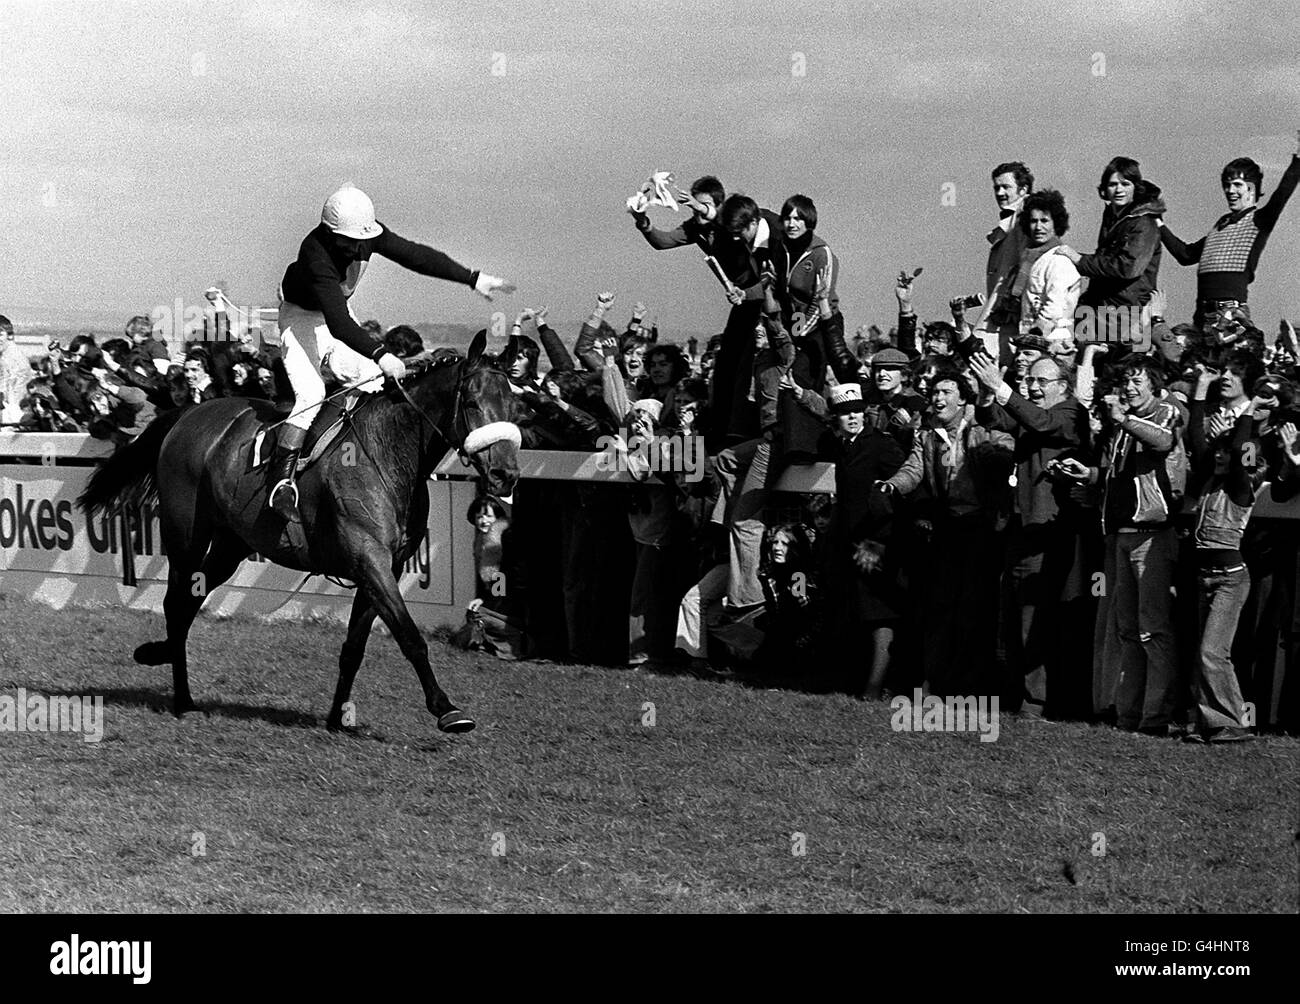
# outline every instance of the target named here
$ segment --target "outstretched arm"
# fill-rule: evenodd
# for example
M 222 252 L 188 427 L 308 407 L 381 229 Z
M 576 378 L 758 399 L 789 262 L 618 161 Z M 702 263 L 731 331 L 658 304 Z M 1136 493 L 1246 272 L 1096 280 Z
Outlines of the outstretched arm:
M 1186 244 L 1174 235 L 1161 218 L 1157 222 L 1161 242 L 1179 264 L 1184 265 L 1194 264 L 1200 261 L 1205 243 L 1204 237 L 1190 245 Z
M 671 230 L 661 230 L 652 226 L 647 215 L 643 213 L 631 213 L 635 226 L 642 234 L 649 245 L 656 250 L 666 250 L 686 245 L 692 242 L 685 230 L 684 225 L 680 225 Z
M 455 261 L 443 252 L 401 237 L 385 226 L 383 233 L 374 240 L 373 251 L 419 274 L 467 285 L 489 300 L 497 293 L 509 294 L 515 290 L 515 286 L 494 276 L 471 270 Z

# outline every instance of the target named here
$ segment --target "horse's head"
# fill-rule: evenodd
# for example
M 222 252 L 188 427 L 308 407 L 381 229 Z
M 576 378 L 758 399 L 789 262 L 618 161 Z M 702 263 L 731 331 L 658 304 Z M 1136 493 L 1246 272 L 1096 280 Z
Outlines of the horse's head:
M 510 502 L 519 476 L 518 453 L 521 443 L 521 432 L 516 422 L 522 416 L 517 396 L 512 392 L 507 375 L 493 366 L 483 354 L 487 332 L 480 332 L 471 343 L 468 356 L 462 368 L 458 390 L 457 439 L 463 437 L 461 451 L 478 473 L 481 485 L 489 494 Z

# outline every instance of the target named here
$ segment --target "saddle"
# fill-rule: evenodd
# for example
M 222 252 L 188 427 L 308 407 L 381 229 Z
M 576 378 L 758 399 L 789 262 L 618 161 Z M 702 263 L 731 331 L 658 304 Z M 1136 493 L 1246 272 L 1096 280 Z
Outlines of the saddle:
M 363 401 L 373 395 L 353 391 L 340 399 L 328 400 L 323 403 L 306 436 L 296 468 L 296 474 L 300 474 L 324 454 L 342 431 L 345 420 L 355 412 Z M 287 414 L 278 410 L 263 408 L 258 410 L 260 423 L 252 443 L 247 471 L 251 472 L 262 468 L 272 456 L 277 439 L 278 428 Z

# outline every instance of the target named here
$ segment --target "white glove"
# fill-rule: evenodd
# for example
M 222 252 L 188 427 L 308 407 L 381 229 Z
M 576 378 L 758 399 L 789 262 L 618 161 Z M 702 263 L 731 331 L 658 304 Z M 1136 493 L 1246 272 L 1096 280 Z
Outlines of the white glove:
M 406 366 L 402 359 L 390 352 L 386 352 L 378 358 L 377 363 L 386 377 L 399 381 L 406 376 Z
M 475 291 L 486 299 L 491 301 L 496 293 L 507 295 L 514 292 L 516 288 L 514 284 L 503 279 L 480 272 L 475 285 Z

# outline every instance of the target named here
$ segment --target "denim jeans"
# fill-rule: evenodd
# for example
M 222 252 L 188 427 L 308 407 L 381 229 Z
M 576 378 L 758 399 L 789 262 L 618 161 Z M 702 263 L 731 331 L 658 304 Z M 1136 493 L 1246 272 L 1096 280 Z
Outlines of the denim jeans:
M 706 572 L 701 580 L 686 593 L 679 605 L 676 634 L 676 647 L 686 652 L 689 656 L 699 658 L 707 657 L 707 633 L 704 622 L 704 613 L 710 605 L 725 595 L 729 571 L 728 565 L 718 565 Z
M 1121 647 L 1120 674 L 1116 695 L 1117 724 L 1123 729 L 1157 728 L 1171 724 L 1176 695 L 1177 665 L 1173 623 L 1173 586 L 1177 557 L 1177 541 L 1173 529 L 1116 533 L 1116 569 L 1113 600 L 1115 619 Z
M 1243 698 L 1231 657 L 1231 650 L 1241 612 L 1245 604 L 1250 587 L 1249 573 L 1244 565 L 1228 571 L 1202 570 L 1199 575 L 1199 622 L 1201 634 L 1199 663 L 1195 686 L 1199 727 L 1206 731 L 1226 727 L 1239 727 Z
M 728 504 L 727 523 L 730 535 L 730 569 L 727 592 L 728 606 L 744 607 L 762 603 L 764 598 L 758 579 L 758 568 L 764 527 L 762 512 L 769 496 L 768 485 L 771 454 L 771 442 L 756 438 L 724 451 L 717 456 L 716 467 Z

